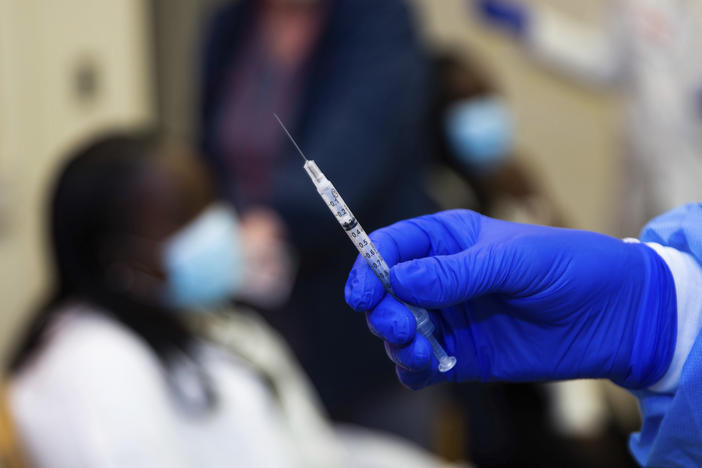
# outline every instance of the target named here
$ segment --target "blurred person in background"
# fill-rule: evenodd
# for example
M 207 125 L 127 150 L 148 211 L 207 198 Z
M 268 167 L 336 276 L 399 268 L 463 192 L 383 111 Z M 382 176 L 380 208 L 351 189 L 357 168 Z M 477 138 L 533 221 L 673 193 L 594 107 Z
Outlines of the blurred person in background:
M 243 234 L 233 210 L 217 201 L 204 169 L 184 152 L 159 146 L 151 136 L 115 135 L 97 141 L 74 154 L 61 172 L 51 200 L 49 221 L 56 282 L 54 295 L 30 322 L 10 365 L 9 410 L 31 466 L 38 468 L 163 467 L 397 467 L 447 466 L 409 444 L 379 433 L 332 426 L 321 411 L 314 392 L 281 339 L 251 310 L 226 306 L 242 287 L 245 267 Z
M 413 395 L 396 386 L 391 370 L 374 356 L 375 343 L 367 336 L 357 318 L 345 313 L 340 287 L 346 276 L 344 265 L 355 255 L 303 173 L 301 160 L 272 115 L 278 113 L 309 158 L 316 160 L 366 226 L 379 226 L 390 221 L 432 209 L 428 199 L 421 191 L 420 171 L 425 150 L 427 109 L 429 104 L 428 64 L 421 52 L 407 5 L 401 0 L 317 0 L 245 0 L 225 4 L 210 21 L 203 50 L 201 102 L 202 106 L 201 144 L 223 199 L 236 207 L 245 226 L 253 216 L 269 225 L 272 236 L 258 238 L 262 246 L 291 242 L 295 249 L 299 271 L 289 304 L 268 304 L 266 316 L 275 327 L 284 333 L 318 390 L 333 418 L 395 431 L 427 446 L 432 444 L 434 403 L 431 394 Z
M 433 175 L 429 192 L 443 209 L 470 207 L 482 214 L 550 225 L 562 225 L 559 211 L 517 154 L 515 143 L 518 121 L 487 67 L 476 59 L 454 51 L 443 50 L 434 52 L 435 89 L 432 109 Z M 465 440 L 462 445 L 477 466 L 586 466 L 601 465 L 624 466 L 628 457 L 625 447 L 608 431 L 586 440 L 568 440 L 556 431 L 553 421 L 554 402 L 547 387 L 539 384 L 467 383 L 453 387 L 457 406 L 465 415 Z
M 602 28 L 588 27 L 553 8 L 517 0 L 471 0 L 486 21 L 514 35 L 536 59 L 557 70 L 582 81 L 615 85 L 628 99 L 628 148 L 623 169 L 623 180 L 617 226 L 625 236 L 638 231 L 645 222 L 657 214 L 685 203 L 702 199 L 702 186 L 698 177 L 702 170 L 702 62 L 695 59 L 696 51 L 702 47 L 702 0 L 615 0 L 611 2 Z
M 455 51 L 437 51 L 433 52 L 434 89 L 430 122 L 433 160 L 433 168 L 436 173 L 431 185 L 431 193 L 441 208 L 471 208 L 483 214 L 500 217 L 503 212 L 519 213 L 533 222 L 552 225 L 562 225 L 561 216 L 553 201 L 548 197 L 526 164 L 520 158 L 515 147 L 518 122 L 507 100 L 502 94 L 487 67 L 478 60 Z M 462 182 L 463 190 L 457 187 L 456 178 Z

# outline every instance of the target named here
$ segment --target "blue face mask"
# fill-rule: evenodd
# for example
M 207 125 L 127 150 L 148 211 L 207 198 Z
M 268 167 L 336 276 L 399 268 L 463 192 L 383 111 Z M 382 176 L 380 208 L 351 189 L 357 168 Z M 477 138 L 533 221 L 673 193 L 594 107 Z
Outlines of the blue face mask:
M 499 97 L 479 97 L 458 102 L 452 105 L 448 110 L 445 118 L 446 134 L 451 149 L 462 164 L 471 170 L 482 172 L 488 172 L 494 169 L 508 158 L 513 147 L 514 135 L 514 124 L 510 111 Z
M 242 252 L 237 219 L 233 211 L 224 205 L 216 204 L 207 209 L 188 225 L 176 233 L 167 241 L 163 251 L 163 261 L 167 274 L 167 284 L 166 299 L 169 304 L 186 310 L 194 308 L 213 306 L 226 302 L 241 287 L 244 277 L 244 257 Z

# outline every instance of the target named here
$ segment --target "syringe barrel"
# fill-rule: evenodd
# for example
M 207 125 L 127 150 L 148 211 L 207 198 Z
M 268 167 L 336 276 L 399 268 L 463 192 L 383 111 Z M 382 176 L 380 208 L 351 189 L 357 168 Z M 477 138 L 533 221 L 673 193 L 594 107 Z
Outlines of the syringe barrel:
M 314 161 L 307 160 L 304 167 L 326 205 L 371 269 L 381 282 L 388 293 L 397 299 L 390 284 L 390 269 L 365 231 L 358 222 L 333 185 L 319 169 Z M 455 363 L 455 359 L 448 356 L 432 335 L 435 328 L 427 310 L 406 303 L 398 299 L 403 304 L 411 311 L 417 321 L 417 330 L 429 339 L 441 364 L 441 356 L 452 359 L 451 363 L 439 369 L 443 372 L 451 368 Z
M 331 182 L 326 178 L 313 161 L 307 161 L 304 166 L 308 174 L 315 185 L 319 194 L 335 218 L 359 252 L 366 260 L 371 268 L 376 274 L 387 290 L 390 290 L 389 275 L 389 268 L 372 243 L 364 229 L 360 225 Z
M 323 174 L 312 160 L 305 163 L 305 169 L 317 188 L 318 192 L 351 241 L 388 292 L 394 296 L 389 279 L 389 267 L 376 248 L 363 228 L 358 222 L 333 185 Z M 417 321 L 417 329 L 424 334 L 432 334 L 434 326 L 429 317 L 428 312 L 424 309 L 404 303 L 411 310 Z

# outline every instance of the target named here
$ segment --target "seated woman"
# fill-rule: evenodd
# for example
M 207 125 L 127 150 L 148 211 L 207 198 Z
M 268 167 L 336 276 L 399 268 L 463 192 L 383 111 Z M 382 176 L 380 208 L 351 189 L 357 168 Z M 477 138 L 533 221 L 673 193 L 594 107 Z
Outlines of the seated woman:
M 111 136 L 80 150 L 64 167 L 53 194 L 49 222 L 56 281 L 54 297 L 33 317 L 10 365 L 9 406 L 19 437 L 32 466 L 57 468 L 146 467 L 228 467 L 441 466 L 440 462 L 402 442 L 378 434 L 331 427 L 318 408 L 316 397 L 283 343 L 253 312 L 225 311 L 227 302 L 241 289 L 245 261 L 235 212 L 218 203 L 202 168 L 181 152 L 165 149 L 148 136 Z

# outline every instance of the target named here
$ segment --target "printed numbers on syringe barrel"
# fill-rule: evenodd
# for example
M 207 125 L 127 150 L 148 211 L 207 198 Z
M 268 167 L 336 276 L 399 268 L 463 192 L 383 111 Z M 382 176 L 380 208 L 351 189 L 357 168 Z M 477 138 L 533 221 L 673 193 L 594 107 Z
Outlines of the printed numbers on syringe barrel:
M 363 229 L 357 226 L 348 234 L 358 247 L 360 252 L 365 258 L 369 266 L 381 281 L 385 287 L 389 289 L 389 267 L 382 257 L 381 258 L 376 249 Z
M 369 266 L 381 280 L 386 288 L 390 285 L 386 283 L 389 276 L 389 269 L 386 263 L 378 254 L 367 234 L 358 223 L 338 195 L 336 189 L 329 190 L 329 206 L 335 209 L 335 214 L 339 221 L 344 226 L 349 237 L 356 246 L 359 251 L 365 258 Z M 350 230 L 345 226 L 353 226 Z
M 335 213 L 336 217 L 341 219 L 345 216 L 349 215 L 349 214 L 343 203 L 339 201 L 339 196 L 336 190 L 332 188 L 331 192 L 331 200 L 329 200 L 329 204 L 331 207 L 337 209 Z

